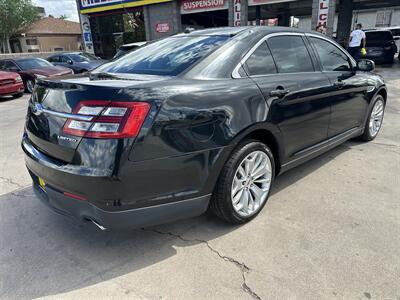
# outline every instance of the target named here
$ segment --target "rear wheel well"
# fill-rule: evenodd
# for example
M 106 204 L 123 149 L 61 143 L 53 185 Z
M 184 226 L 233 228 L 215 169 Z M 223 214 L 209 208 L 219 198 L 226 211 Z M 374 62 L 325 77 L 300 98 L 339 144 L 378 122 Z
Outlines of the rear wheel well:
M 275 174 L 278 174 L 280 170 L 280 163 L 279 146 L 277 141 L 273 134 L 269 131 L 264 129 L 259 129 L 250 133 L 241 140 L 241 141 L 249 139 L 254 139 L 259 141 L 265 144 L 269 147 L 272 152 L 274 156 L 275 166 L 275 170 L 276 170 Z

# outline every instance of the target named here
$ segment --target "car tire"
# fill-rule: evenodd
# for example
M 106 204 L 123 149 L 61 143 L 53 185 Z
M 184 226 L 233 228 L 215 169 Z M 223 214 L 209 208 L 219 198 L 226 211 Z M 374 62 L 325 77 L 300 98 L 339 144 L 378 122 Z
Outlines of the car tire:
M 25 89 L 28 93 L 32 93 L 33 91 L 34 86 L 35 84 L 34 80 L 28 79 L 27 81 L 26 79 L 25 85 Z
M 24 93 L 16 93 L 18 94 L 14 94 L 12 97 L 15 99 L 22 97 Z
M 258 215 L 268 200 L 275 174 L 275 163 L 273 153 L 265 144 L 255 140 L 247 140 L 239 145 L 233 152 L 224 166 L 222 170 L 212 197 L 210 207 L 211 211 L 220 218 L 229 223 L 236 224 L 240 224 L 248 222 Z M 255 196 L 260 194 L 260 198 Z M 252 159 L 254 164 L 252 165 Z
M 381 128 L 383 121 L 385 106 L 385 101 L 382 95 L 376 95 L 374 99 L 368 114 L 367 122 L 366 122 L 363 135 L 362 134 L 361 139 L 364 141 L 371 141 L 376 138 Z

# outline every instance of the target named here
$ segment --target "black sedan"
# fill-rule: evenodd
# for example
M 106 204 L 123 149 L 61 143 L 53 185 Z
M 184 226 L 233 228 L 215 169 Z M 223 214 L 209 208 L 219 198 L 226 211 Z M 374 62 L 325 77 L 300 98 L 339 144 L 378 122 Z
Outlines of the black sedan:
M 387 96 L 387 91 L 383 79 L 378 75 L 369 72 L 374 68 L 373 62 L 366 60 L 354 61 L 343 48 L 324 36 L 283 27 L 242 27 L 203 30 L 174 36 L 155 42 L 100 67 L 90 74 L 55 80 L 40 80 L 30 101 L 22 146 L 37 197 L 57 212 L 82 220 L 90 221 L 102 228 L 131 228 L 156 224 L 202 214 L 210 207 L 215 214 L 228 222 L 236 224 L 247 222 L 255 217 L 266 203 L 276 176 L 352 138 L 359 137 L 365 141 L 373 140 L 381 128 Z

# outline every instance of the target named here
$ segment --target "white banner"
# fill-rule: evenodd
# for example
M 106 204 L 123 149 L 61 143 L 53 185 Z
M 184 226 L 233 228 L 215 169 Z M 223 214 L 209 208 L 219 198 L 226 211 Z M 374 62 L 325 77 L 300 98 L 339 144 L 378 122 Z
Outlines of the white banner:
M 237 27 L 241 26 L 241 0 L 234 0 L 234 26 Z
M 87 15 L 81 15 L 83 14 L 80 15 L 81 21 L 81 25 L 83 38 L 84 44 L 84 50 L 88 53 L 94 54 L 94 49 L 91 31 L 90 23 L 89 18 Z
M 326 29 L 328 20 L 329 4 L 329 0 L 319 0 L 318 17 L 317 22 L 317 26 L 320 25 L 324 26 Z

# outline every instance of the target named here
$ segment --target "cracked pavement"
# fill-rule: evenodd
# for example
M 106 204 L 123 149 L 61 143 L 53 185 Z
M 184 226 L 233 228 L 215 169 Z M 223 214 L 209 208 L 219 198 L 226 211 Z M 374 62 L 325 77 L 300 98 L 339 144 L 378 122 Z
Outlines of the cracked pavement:
M 257 218 L 244 226 L 231 226 L 223 223 L 210 214 L 165 225 L 124 232 L 100 231 L 91 224 L 76 224 L 44 207 L 34 196 L 19 144 L 22 132 L 28 96 L 15 100 L 0 100 L 0 238 L 0 299 L 30 299 L 34 298 L 55 299 L 85 298 L 158 299 L 285 299 L 289 298 L 310 299 L 400 299 L 400 149 L 400 64 L 394 67 L 376 69 L 388 80 L 389 96 L 383 127 L 377 139 L 370 143 L 362 143 L 353 140 L 279 177 L 273 190 L 270 200 Z

